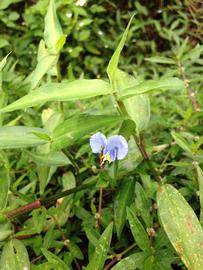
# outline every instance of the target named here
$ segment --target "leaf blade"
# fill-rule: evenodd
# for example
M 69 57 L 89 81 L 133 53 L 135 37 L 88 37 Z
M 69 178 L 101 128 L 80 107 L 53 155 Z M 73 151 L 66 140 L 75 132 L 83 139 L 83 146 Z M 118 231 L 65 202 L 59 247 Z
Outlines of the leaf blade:
M 157 199 L 159 215 L 161 221 L 165 231 L 167 234 L 173 246 L 188 269 L 201 270 L 203 265 L 203 231 L 201 226 L 193 210 L 184 198 L 175 188 L 170 185 L 162 185 L 157 194 Z
M 101 95 L 105 95 L 113 93 L 113 91 L 108 83 L 102 80 L 96 79 L 90 80 L 84 79 L 81 79 L 70 82 L 54 83 L 46 84 L 33 91 L 9 105 L 1 109 L 0 113 L 10 112 L 16 110 L 43 104 L 49 101 L 71 101 L 79 99 L 83 99 L 95 97 Z

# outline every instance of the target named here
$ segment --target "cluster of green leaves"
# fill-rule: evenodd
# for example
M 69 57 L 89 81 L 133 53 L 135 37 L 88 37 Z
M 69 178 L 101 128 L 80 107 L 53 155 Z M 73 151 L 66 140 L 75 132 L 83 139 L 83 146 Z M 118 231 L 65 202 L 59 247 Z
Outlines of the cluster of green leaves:
M 203 211 L 202 130 L 201 94 L 202 66 L 201 54 L 203 50 L 203 46 L 196 43 L 199 38 L 196 33 L 194 40 L 185 36 L 192 24 L 198 24 L 190 4 L 186 4 L 187 9 L 178 1 L 174 6 L 158 7 L 150 3 L 145 5 L 138 1 L 122 1 L 117 5 L 112 1 L 87 2 L 83 7 L 79 5 L 80 1 L 50 0 L 36 1 L 4 0 L 0 4 L 0 22 L 7 29 L 0 34 L 1 59 L 0 68 L 0 190 L 0 248 L 2 252 L 0 260 L 0 268 L 4 270 L 77 269 L 97 270 L 108 269 L 118 270 L 123 269 L 157 270 L 188 269 L 199 270 L 203 269 Z M 89 137 L 98 130 L 108 134 L 122 134 L 128 140 L 129 150 L 127 158 L 114 164 L 106 164 L 101 170 L 97 157 L 90 152 Z M 29 214 L 21 215 L 12 221 L 7 218 L 4 213 L 40 198 L 45 202 L 53 195 L 61 191 L 97 181 L 91 188 L 78 191 L 56 201 L 52 207 L 35 209 Z M 98 191 L 103 188 L 103 202 L 100 222 L 97 227 Z M 149 161 L 138 151 L 144 138 L 148 154 L 153 161 L 149 168 Z M 156 181 L 154 171 L 162 175 L 162 183 Z M 130 22 L 124 32 L 123 20 Z M 125 43 L 129 49 L 121 56 Z M 128 10 L 134 11 L 134 17 L 130 17 Z M 158 42 L 167 43 L 161 46 Z

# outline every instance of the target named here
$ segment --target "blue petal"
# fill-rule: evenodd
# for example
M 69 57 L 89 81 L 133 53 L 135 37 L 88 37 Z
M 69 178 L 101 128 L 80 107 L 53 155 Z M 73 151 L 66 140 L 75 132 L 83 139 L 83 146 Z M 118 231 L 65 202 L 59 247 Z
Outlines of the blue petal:
M 111 161 L 115 161 L 117 156 L 117 150 L 116 149 L 112 149 L 112 151 L 111 149 L 109 155 L 110 153 L 110 157 Z
M 105 148 L 104 153 L 108 153 L 107 152 L 111 155 L 110 156 L 112 155 L 112 157 L 111 159 L 114 161 L 117 157 L 118 160 L 124 159 L 128 152 L 128 144 L 126 140 L 123 136 L 119 135 L 115 135 L 113 136 L 112 136 L 108 139 L 107 144 Z M 113 156 L 115 156 L 116 154 L 116 158 Z M 114 160 L 113 159 L 112 158 L 115 158 L 114 159 Z
M 106 137 L 102 134 L 102 133 L 98 132 L 97 133 L 91 136 L 90 139 L 90 145 L 93 153 L 101 153 L 104 148 L 106 147 L 107 141 Z

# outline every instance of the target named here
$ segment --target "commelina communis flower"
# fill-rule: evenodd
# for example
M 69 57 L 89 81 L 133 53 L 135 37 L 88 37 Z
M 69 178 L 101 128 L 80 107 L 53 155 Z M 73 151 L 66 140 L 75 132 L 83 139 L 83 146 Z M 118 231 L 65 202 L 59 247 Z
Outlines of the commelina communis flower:
M 116 160 L 121 160 L 125 158 L 128 152 L 128 144 L 126 140 L 123 136 L 119 135 L 114 135 L 108 138 L 108 139 L 100 132 L 96 133 L 90 137 L 90 146 L 92 150 L 92 152 L 97 154 L 101 154 L 102 161 L 102 165 L 107 159 L 107 161 L 112 162 Z

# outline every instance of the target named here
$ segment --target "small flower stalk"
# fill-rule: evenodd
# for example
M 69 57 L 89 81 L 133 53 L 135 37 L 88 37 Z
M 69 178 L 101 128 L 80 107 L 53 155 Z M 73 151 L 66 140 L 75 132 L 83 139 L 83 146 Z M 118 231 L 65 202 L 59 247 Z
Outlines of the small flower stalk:
M 92 152 L 96 154 L 100 154 L 101 161 L 101 165 L 103 165 L 106 160 L 110 163 L 115 161 L 116 160 L 121 160 L 125 158 L 128 152 L 128 144 L 126 140 L 123 136 L 119 135 L 114 135 L 108 138 L 108 139 L 100 132 L 96 133 L 90 137 L 90 146 L 92 150 Z

